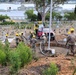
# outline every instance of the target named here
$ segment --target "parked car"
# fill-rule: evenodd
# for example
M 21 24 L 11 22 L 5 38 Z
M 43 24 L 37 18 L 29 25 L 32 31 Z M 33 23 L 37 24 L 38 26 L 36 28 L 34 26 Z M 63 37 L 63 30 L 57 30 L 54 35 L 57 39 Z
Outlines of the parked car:
M 53 30 L 51 28 L 50 33 L 50 41 L 56 40 L 55 39 L 55 34 Z M 49 28 L 43 28 L 43 33 L 46 34 L 47 40 L 49 40 Z

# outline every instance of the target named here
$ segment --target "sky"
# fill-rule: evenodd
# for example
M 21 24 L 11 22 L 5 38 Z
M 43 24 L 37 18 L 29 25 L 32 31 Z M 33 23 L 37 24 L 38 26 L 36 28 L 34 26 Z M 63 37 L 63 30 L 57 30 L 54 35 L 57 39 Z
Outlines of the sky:
M 2 3 L 1 5 L 0 3 L 0 9 L 2 9 L 7 10 L 10 6 L 12 10 L 15 9 L 16 9 L 22 5 L 18 4 L 6 4 Z M 76 4 L 66 4 L 62 5 L 59 5 L 64 9 L 70 10 L 74 8 L 75 8 L 75 6 Z M 24 6 L 29 7 L 34 7 L 34 5 L 32 4 L 27 4 Z

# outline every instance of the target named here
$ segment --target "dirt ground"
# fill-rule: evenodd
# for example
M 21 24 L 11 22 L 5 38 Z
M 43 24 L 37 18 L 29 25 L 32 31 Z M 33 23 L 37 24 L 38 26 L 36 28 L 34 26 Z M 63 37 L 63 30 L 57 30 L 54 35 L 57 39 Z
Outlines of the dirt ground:
M 39 58 L 39 60 L 38 61 L 34 61 L 34 60 L 29 64 L 27 65 L 29 66 L 26 66 L 22 69 L 19 71 L 19 75 L 42 75 L 42 71 L 48 67 L 49 67 L 50 63 L 52 63 L 52 62 L 57 64 L 59 66 L 59 70 L 58 75 L 72 75 L 73 72 L 75 67 L 72 65 L 71 60 L 71 59 L 74 57 L 70 56 L 65 57 L 64 55 L 60 55 L 57 57 L 47 57 Z

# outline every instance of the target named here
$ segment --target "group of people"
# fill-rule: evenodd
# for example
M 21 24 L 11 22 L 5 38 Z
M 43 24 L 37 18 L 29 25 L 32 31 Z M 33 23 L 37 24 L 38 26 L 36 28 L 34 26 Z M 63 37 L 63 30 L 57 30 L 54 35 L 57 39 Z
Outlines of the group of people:
M 68 33 L 66 44 L 65 44 L 68 48 L 67 56 L 68 55 L 70 50 L 73 55 L 74 56 L 75 55 L 75 51 L 76 39 L 76 35 L 74 31 L 76 30 L 74 28 L 70 28 L 69 32 Z M 35 43 L 36 45 L 37 42 L 36 35 L 37 34 L 31 31 L 29 35 L 30 45 L 33 46 L 31 47 L 35 49 L 36 47 Z M 17 33 L 16 32 L 16 37 L 15 40 L 17 46 L 21 40 L 23 42 L 25 43 L 25 40 L 27 40 L 25 36 L 23 35 L 23 31 L 20 35 Z M 41 41 L 43 42 L 43 45 L 47 42 L 47 38 L 44 32 L 41 37 Z M 8 34 L 6 34 L 6 37 L 5 42 L 9 41 L 8 40 Z M 45 47 L 46 46 L 42 47 L 45 48 Z M 37 32 L 37 31 L 36 30 L 36 32 Z
M 16 47 L 18 45 L 20 41 L 25 43 L 26 38 L 23 34 L 23 32 L 19 33 L 21 34 L 17 33 L 16 32 L 15 36 L 16 34 L 15 39 Z M 6 33 L 6 37 L 4 42 L 6 43 L 9 42 L 8 39 L 8 33 Z

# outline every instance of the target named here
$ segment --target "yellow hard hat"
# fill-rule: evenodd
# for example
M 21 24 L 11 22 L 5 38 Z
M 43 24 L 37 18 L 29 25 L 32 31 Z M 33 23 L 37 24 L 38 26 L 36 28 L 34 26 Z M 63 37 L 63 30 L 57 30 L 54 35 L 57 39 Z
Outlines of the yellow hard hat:
M 8 36 L 8 34 L 5 35 Z
M 20 37 L 21 33 L 19 33 L 19 35 Z
M 70 34 L 70 31 L 67 33 Z
M 35 38 L 35 35 L 33 35 L 33 38 Z
M 18 36 L 18 33 L 16 33 L 16 36 Z
M 71 28 L 70 31 L 74 31 L 74 28 Z
M 38 21 L 38 24 L 42 24 L 42 21 Z

